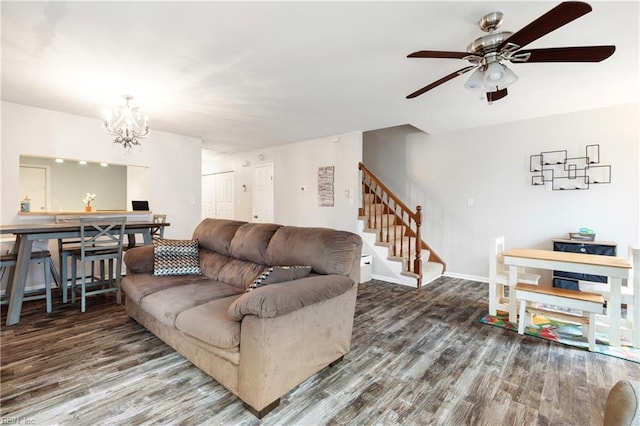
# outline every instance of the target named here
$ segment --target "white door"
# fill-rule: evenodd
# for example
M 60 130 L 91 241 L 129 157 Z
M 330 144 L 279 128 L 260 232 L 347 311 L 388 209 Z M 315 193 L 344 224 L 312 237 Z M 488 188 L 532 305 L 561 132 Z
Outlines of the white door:
M 260 165 L 253 169 L 252 202 L 252 222 L 272 223 L 274 220 L 274 210 L 273 206 L 274 202 L 273 187 L 273 164 Z
M 201 219 L 208 218 L 233 219 L 234 214 L 233 201 L 233 188 L 234 176 L 233 172 L 225 172 L 202 176 L 202 189 L 201 198 L 202 202 Z
M 234 214 L 233 203 L 233 189 L 234 177 L 233 172 L 226 172 L 226 173 L 215 174 L 215 204 L 216 218 L 225 219 L 233 219 Z
M 26 196 L 30 197 L 30 211 L 44 211 L 48 210 L 48 189 L 48 171 L 46 166 L 40 166 L 20 165 L 19 170 L 19 191 L 20 199 L 18 202 Z
M 215 217 L 215 175 L 202 175 L 201 194 L 201 219 L 210 218 Z

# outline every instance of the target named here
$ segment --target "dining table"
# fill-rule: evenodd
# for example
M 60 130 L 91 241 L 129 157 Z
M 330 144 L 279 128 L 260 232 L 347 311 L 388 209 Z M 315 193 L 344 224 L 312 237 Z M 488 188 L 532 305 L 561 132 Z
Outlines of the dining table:
M 15 234 L 15 242 L 11 252 L 17 254 L 16 264 L 9 269 L 7 294 L 9 294 L 9 300 L 6 325 L 13 325 L 19 323 L 30 258 L 34 241 L 68 238 L 80 238 L 80 227 L 79 223 L 29 223 L 0 225 L 0 234 Z M 157 228 L 170 226 L 170 223 L 157 223 L 152 221 L 126 222 L 124 233 L 128 236 L 129 247 L 135 246 L 135 235 L 142 235 L 144 244 L 153 244 L 152 230 Z M 119 227 L 112 228 L 112 232 L 119 232 Z
M 512 289 L 517 282 L 517 275 L 518 267 L 522 267 L 554 270 L 606 276 L 610 291 L 610 298 L 607 304 L 607 315 L 609 322 L 609 345 L 620 347 L 621 327 L 621 300 L 622 284 L 626 283 L 633 288 L 634 296 L 634 312 L 631 313 L 633 318 L 632 341 L 632 347 L 640 348 L 640 308 L 640 273 L 633 274 L 633 267 L 629 259 L 622 257 L 566 252 L 524 248 L 512 248 L 503 252 L 504 264 L 509 267 L 509 282 Z M 516 297 L 510 297 L 510 321 L 517 322 L 516 314 Z

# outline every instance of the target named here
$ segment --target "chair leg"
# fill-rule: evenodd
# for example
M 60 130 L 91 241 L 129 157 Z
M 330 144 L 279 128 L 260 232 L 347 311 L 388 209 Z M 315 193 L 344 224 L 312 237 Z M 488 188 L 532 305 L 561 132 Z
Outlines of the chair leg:
M 52 261 L 50 257 L 47 257 L 43 263 L 44 265 L 44 271 L 45 289 L 46 305 L 46 309 L 47 313 L 51 313 L 52 309 L 51 290 L 51 271 Z
M 70 285 L 71 299 L 71 303 L 75 303 L 76 296 L 75 291 L 76 293 L 77 274 L 77 271 L 76 258 L 72 256 L 71 259 L 71 267 L 72 265 L 71 274 L 71 281 Z M 65 292 L 66 294 L 66 289 Z
M 62 301 L 66 304 L 68 301 L 67 295 L 68 275 L 68 266 L 67 268 L 68 255 L 63 251 L 60 255 L 60 277 L 62 297 Z
M 518 333 L 521 335 L 525 334 L 524 333 L 525 327 L 527 319 L 526 312 L 527 303 L 525 300 L 521 300 L 520 303 L 520 315 L 518 321 Z M 514 294 L 510 294 L 510 297 L 513 297 L 515 300 L 515 292 L 514 290 Z
M 587 336 L 589 347 L 589 351 L 595 351 L 596 333 L 596 315 L 593 311 L 589 315 L 589 323 L 588 327 Z
M 81 269 L 81 311 L 83 314 L 86 310 L 86 262 L 82 262 Z
M 116 291 L 116 300 L 119 305 L 122 303 L 121 289 L 120 282 L 121 284 L 122 268 L 122 259 L 120 256 L 120 258 L 116 260 L 116 275 L 115 279 Z
M 106 279 L 105 270 L 105 264 L 104 260 L 100 260 L 99 265 L 100 273 L 101 289 L 104 290 L 105 288 Z
M 497 284 L 495 280 L 490 280 L 489 285 L 489 315 L 495 316 L 497 313 L 497 305 L 499 302 Z

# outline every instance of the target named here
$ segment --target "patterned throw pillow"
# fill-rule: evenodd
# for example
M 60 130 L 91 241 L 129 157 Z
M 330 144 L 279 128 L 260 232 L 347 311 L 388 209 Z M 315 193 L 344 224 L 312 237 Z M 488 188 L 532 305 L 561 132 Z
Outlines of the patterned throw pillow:
M 183 275 L 201 275 L 201 270 L 199 260 L 199 247 L 198 240 L 180 240 L 158 239 L 154 241 L 154 276 Z
M 275 266 L 266 268 L 250 285 L 247 289 L 248 292 L 265 285 L 299 279 L 308 276 L 311 270 L 311 266 Z

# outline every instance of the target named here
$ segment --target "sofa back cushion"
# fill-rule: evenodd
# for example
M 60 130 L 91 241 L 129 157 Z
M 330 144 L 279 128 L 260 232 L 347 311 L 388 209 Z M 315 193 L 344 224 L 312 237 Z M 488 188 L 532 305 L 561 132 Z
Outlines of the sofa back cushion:
M 267 248 L 267 265 L 310 265 L 313 272 L 320 274 L 330 274 L 349 275 L 356 260 L 355 256 L 360 256 L 362 241 L 359 236 L 351 232 L 322 228 L 283 226 L 275 232 Z
M 257 223 L 246 223 L 238 228 L 231 242 L 230 248 L 232 257 L 240 260 L 244 260 L 264 265 L 267 265 L 266 254 L 268 245 L 273 235 L 282 226 L 277 224 Z
M 226 262 L 218 274 L 217 280 L 224 283 L 229 284 L 245 291 L 249 286 L 264 269 L 266 266 L 248 261 L 231 258 L 228 262 Z
M 202 274 L 208 277 L 213 279 L 218 280 L 219 274 L 225 264 L 231 260 L 231 257 L 223 255 L 207 249 L 200 247 L 200 265 Z
M 195 228 L 193 235 L 193 239 L 197 239 L 201 247 L 208 249 L 227 256 L 231 256 L 231 242 L 239 227 L 247 222 L 222 219 L 218 219 L 206 218 Z

